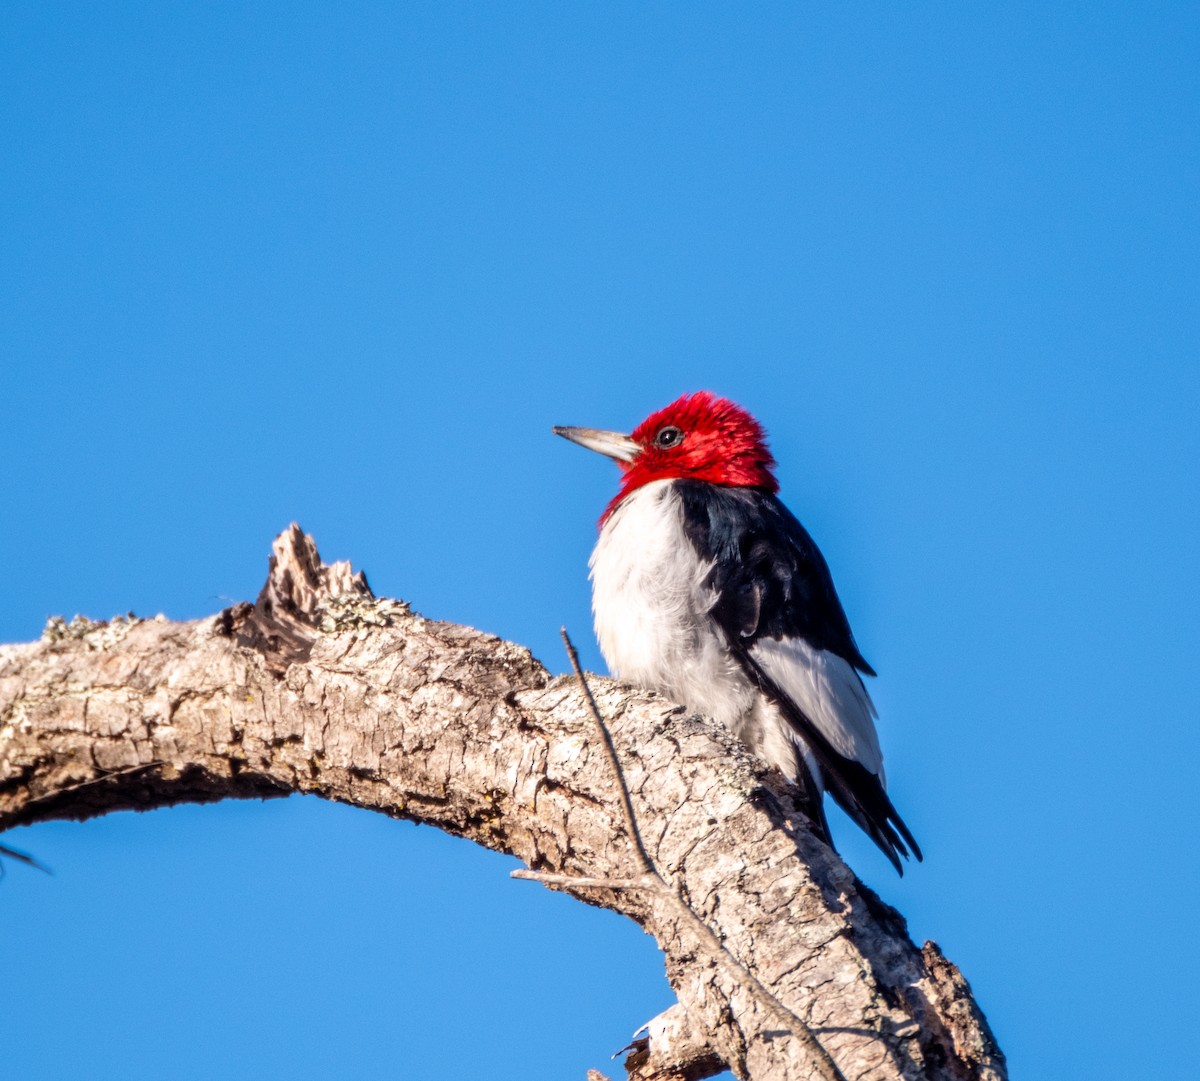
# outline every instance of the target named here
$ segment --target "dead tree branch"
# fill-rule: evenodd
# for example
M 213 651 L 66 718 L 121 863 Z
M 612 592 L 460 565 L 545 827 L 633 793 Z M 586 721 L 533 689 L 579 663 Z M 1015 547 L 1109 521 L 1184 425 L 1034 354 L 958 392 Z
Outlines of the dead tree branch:
M 729 967 L 734 978 L 751 989 L 764 1006 L 775 1013 L 785 1030 L 800 1041 L 820 1081 L 847 1081 L 834 1062 L 803 1020 L 793 1013 L 747 969 L 743 967 L 685 901 L 660 875 L 644 845 L 616 747 L 581 667 L 577 651 L 565 627 L 560 631 L 573 669 L 595 723 L 616 782 L 627 833 L 631 839 L 643 878 L 684 921 L 692 924 L 700 939 L 702 951 L 708 953 L 710 962 Z
M 591 681 L 615 746 L 651 868 L 714 936 L 737 967 L 698 947 L 694 922 L 658 890 L 638 888 L 646 877 L 584 694 L 573 679 L 553 679 L 525 649 L 471 629 L 425 619 L 400 602 L 377 598 L 347 564 L 322 565 L 312 541 L 294 525 L 276 540 L 267 582 L 255 605 L 239 604 L 210 619 L 181 624 L 164 620 L 52 621 L 39 643 L 0 647 L 0 829 L 51 819 L 83 819 L 115 810 L 305 792 L 433 825 L 518 857 L 546 882 L 638 921 L 658 939 L 679 1002 L 649 1026 L 649 1037 L 627 1064 L 634 1077 L 681 1081 L 709 1076 L 727 1064 L 738 1077 L 788 1081 L 829 1075 L 795 1026 L 782 1023 L 780 1008 L 812 1031 L 845 1078 L 1004 1081 L 1005 1063 L 964 980 L 932 943 L 914 947 L 898 914 L 875 898 L 770 787 L 773 782 L 726 733 L 660 699 L 593 676 Z

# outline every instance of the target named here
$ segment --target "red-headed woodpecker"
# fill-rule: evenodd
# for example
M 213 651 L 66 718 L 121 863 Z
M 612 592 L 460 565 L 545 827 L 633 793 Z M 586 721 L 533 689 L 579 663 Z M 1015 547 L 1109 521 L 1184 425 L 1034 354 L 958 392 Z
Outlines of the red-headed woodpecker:
M 874 706 L 861 677 L 875 674 L 857 647 L 825 561 L 809 534 L 776 496 L 775 465 L 759 423 L 740 406 L 704 391 L 683 397 L 648 417 L 630 435 L 587 428 L 554 427 L 555 433 L 616 460 L 623 471 L 621 488 L 601 517 L 599 539 L 590 561 L 596 634 L 613 675 L 661 694 L 729 727 L 750 749 L 801 787 L 800 801 L 823 839 L 830 841 L 821 792 L 828 791 L 902 873 L 900 856 L 922 858 L 919 847 L 887 795 Z

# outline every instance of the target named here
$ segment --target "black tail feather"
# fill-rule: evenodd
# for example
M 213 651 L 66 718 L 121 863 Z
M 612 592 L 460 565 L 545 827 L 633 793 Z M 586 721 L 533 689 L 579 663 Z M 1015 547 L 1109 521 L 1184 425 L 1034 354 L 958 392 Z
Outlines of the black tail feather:
M 796 798 L 796 803 L 812 824 L 813 832 L 826 844 L 833 848 L 832 837 L 825 812 L 821 785 L 813 775 L 807 762 L 800 757 L 800 773 L 796 779 L 795 785 L 801 792 Z
M 879 777 L 869 771 L 861 764 L 840 754 L 806 714 L 772 680 L 746 649 L 735 646 L 735 652 L 762 692 L 770 698 L 812 751 L 821 768 L 826 788 L 836 801 L 876 844 L 902 876 L 903 868 L 900 857 L 923 860 L 921 849 L 889 798 Z M 821 824 L 827 837 L 828 826 L 821 811 Z

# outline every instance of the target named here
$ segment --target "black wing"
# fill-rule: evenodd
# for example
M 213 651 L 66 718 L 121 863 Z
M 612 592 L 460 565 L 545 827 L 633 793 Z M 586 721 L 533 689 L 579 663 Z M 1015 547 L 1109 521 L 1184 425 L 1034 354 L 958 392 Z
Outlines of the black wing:
M 805 529 L 776 497 L 759 489 L 721 487 L 685 480 L 675 482 L 683 504 L 685 530 L 701 558 L 714 561 L 711 583 L 718 595 L 712 614 L 746 673 L 776 705 L 810 748 L 821 767 L 827 790 L 903 874 L 899 856 L 911 853 L 921 860 L 921 850 L 892 804 L 879 778 L 858 762 L 841 754 L 794 700 L 783 691 L 755 659 L 750 648 L 759 638 L 801 639 L 812 648 L 836 654 L 863 674 L 875 675 L 857 647 L 824 558 Z
M 804 639 L 813 648 L 837 654 L 867 676 L 876 674 L 859 652 L 824 558 L 804 527 L 776 497 L 759 489 L 723 487 L 683 479 L 675 483 L 682 498 L 687 535 L 702 558 L 716 560 L 713 584 L 719 593 L 722 625 L 750 642 L 760 637 Z

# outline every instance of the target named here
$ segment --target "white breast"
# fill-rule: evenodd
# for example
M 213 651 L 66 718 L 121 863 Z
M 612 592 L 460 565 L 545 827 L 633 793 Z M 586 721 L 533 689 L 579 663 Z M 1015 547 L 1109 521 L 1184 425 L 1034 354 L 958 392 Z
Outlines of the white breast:
M 591 559 L 595 627 L 600 646 L 613 675 L 661 693 L 736 730 L 758 695 L 729 651 L 708 615 L 716 596 L 706 582 L 712 564 L 701 560 L 685 534 L 679 498 L 671 481 L 656 481 L 641 487 L 624 500 L 606 521 Z

